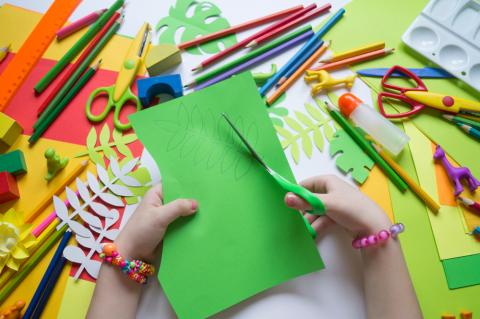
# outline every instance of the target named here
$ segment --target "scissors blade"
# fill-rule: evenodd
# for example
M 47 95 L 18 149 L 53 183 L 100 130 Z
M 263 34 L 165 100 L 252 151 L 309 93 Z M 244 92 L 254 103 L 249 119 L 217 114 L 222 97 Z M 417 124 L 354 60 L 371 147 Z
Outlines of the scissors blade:
M 222 115 L 243 143 L 247 148 L 251 154 L 264 168 L 268 170 L 268 167 L 258 154 L 243 135 L 228 117 L 225 113 L 222 113 Z
M 439 68 L 434 68 L 427 67 L 423 68 L 409 68 L 408 70 L 416 75 L 421 78 L 453 78 L 453 76 L 444 70 Z M 358 70 L 357 72 L 360 76 L 371 77 L 383 77 L 390 68 L 368 68 L 366 69 Z M 405 75 L 399 72 L 395 72 L 391 74 L 391 77 L 404 77 Z
M 138 56 L 141 57 L 143 56 L 143 53 L 146 47 L 148 41 L 148 37 L 150 32 L 150 25 L 148 25 L 145 30 L 140 47 L 139 46 Z

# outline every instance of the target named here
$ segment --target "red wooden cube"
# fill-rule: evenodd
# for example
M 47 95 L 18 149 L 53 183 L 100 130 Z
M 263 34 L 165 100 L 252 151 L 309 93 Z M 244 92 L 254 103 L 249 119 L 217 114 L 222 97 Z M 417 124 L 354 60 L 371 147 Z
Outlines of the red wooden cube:
M 11 200 L 18 199 L 20 196 L 19 191 L 15 177 L 9 173 L 5 171 L 1 172 L 0 173 L 0 203 L 4 203 L 9 201 Z

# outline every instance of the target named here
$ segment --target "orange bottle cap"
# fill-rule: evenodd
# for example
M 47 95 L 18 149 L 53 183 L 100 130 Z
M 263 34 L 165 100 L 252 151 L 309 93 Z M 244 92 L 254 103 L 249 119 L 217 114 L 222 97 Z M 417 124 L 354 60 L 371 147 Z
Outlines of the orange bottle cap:
M 338 102 L 339 104 L 339 108 L 341 112 L 344 116 L 349 117 L 352 112 L 360 105 L 364 102 L 356 96 L 350 93 L 346 93 L 342 95 L 341 95 Z

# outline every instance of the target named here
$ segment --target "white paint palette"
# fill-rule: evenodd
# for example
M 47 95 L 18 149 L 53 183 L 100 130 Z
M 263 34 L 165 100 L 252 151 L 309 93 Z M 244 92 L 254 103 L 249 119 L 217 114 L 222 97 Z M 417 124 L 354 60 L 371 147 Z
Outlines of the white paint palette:
M 443 68 L 478 91 L 480 91 L 480 3 L 474 0 L 431 0 L 403 35 L 402 39 L 404 43 L 425 57 Z

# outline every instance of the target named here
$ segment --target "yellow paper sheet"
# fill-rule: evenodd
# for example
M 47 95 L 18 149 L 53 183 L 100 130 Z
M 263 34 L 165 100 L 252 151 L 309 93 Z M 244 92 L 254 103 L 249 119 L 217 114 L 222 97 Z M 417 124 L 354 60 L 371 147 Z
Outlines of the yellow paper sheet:
M 22 8 L 7 4 L 0 7 L 0 30 L 8 30 L 8 32 L 0 32 L 0 43 L 11 43 L 11 51 L 16 54 L 26 39 L 35 26 L 41 20 L 42 14 Z M 119 71 L 125 55 L 132 40 L 123 36 L 114 36 L 103 50 L 99 53 L 98 57 L 103 59 L 101 68 L 106 70 Z M 45 53 L 44 52 L 43 58 L 55 60 L 59 60 L 80 38 L 88 29 L 84 29 L 60 41 L 54 40 Z M 139 70 L 139 75 L 145 74 L 146 70 L 143 65 Z M 16 26 L 14 29 L 10 26 Z
M 360 186 L 360 190 L 367 195 L 383 209 L 387 214 L 392 222 L 394 222 L 394 217 L 390 198 L 390 194 L 388 186 L 388 179 L 376 165 L 370 172 L 368 179 Z
M 440 259 L 445 259 L 458 257 L 480 253 L 480 244 L 471 236 L 467 235 L 462 211 L 458 207 L 442 205 L 441 209 L 436 215 L 429 211 L 428 214 L 436 243 Z M 433 159 L 432 160 L 431 144 L 430 140 L 426 137 L 410 122 L 406 122 L 404 125 L 406 132 L 411 137 L 410 144 L 416 169 L 421 187 L 425 189 L 435 200 L 439 199 L 437 190 Z
M 62 319 L 82 319 L 86 317 L 86 313 L 88 309 L 93 293 L 95 286 L 95 284 L 89 281 L 81 280 L 75 281 L 72 277 L 68 277 L 65 287 L 63 299 L 61 301 L 61 305 L 59 302 L 60 309 L 59 309 L 57 318 Z

